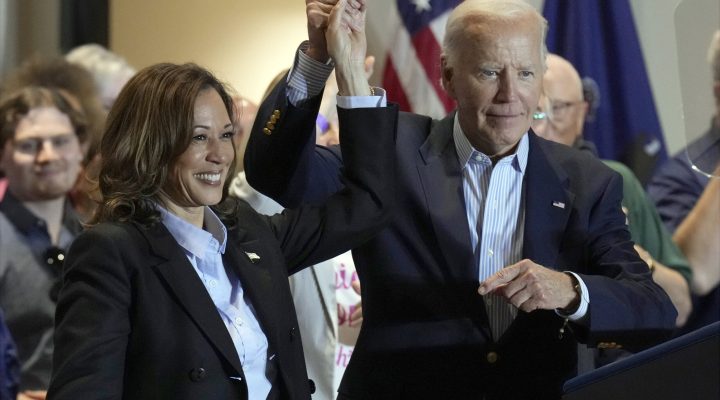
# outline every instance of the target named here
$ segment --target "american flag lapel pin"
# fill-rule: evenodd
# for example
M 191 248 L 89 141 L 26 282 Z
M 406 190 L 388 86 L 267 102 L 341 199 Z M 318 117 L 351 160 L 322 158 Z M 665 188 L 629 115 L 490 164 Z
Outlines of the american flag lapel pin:
M 260 256 L 253 252 L 245 252 L 245 253 L 251 262 L 251 263 L 255 264 L 256 263 L 260 260 Z
M 565 207 L 565 203 L 558 201 L 553 201 L 552 205 L 559 208 L 564 209 Z

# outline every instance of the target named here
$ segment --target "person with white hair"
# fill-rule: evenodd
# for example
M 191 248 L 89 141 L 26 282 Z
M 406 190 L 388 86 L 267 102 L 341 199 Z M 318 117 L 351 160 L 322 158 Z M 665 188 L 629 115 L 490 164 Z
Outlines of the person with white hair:
M 668 228 L 673 233 L 673 238 L 688 259 L 693 272 L 691 287 L 693 294 L 693 311 L 680 333 L 689 332 L 714 322 L 720 320 L 720 248 L 720 167 L 720 30 L 715 32 L 708 53 L 708 61 L 712 69 L 713 79 L 713 90 L 716 106 L 715 114 L 712 118 L 710 128 L 699 138 L 691 143 L 664 164 L 652 179 L 647 188 L 649 195 L 655 202 L 661 217 Z
M 88 70 L 94 78 L 100 99 L 104 108 L 109 110 L 117 97 L 120 91 L 127 81 L 136 73 L 136 69 L 129 64 L 124 58 L 100 45 L 96 44 L 86 44 L 77 47 L 68 52 L 64 57 L 67 61 L 81 66 Z
M 466 0 L 450 13 L 440 61 L 444 88 L 457 103 L 457 110 L 441 121 L 405 112 L 399 116 L 395 152 L 397 180 L 395 195 L 398 206 L 391 225 L 367 243 L 352 250 L 362 287 L 363 326 L 339 390 L 338 399 L 556 399 L 561 397 L 563 382 L 577 373 L 577 341 L 593 346 L 643 348 L 667 337 L 675 325 L 676 311 L 664 291 L 652 281 L 650 270 L 634 250 L 621 208 L 622 178 L 593 157 L 537 137 L 529 128 L 540 96 L 545 63 L 546 22 L 537 10 L 522 0 Z M 274 124 L 272 115 L 296 108 L 317 108 L 323 85 L 333 65 L 321 50 L 323 35 L 317 33 L 297 56 L 289 78 L 281 81 L 260 107 L 244 160 L 249 183 L 285 206 L 320 200 L 343 187 L 338 171 L 354 157 L 337 149 L 314 146 L 315 118 Z M 272 158 L 261 151 L 268 146 L 274 150 Z M 340 68 L 338 78 L 347 73 Z

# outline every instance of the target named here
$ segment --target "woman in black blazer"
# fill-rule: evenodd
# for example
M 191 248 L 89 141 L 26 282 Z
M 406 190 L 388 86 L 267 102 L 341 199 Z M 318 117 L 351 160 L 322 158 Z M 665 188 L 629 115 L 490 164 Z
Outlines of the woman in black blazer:
M 298 208 L 269 218 L 258 214 L 245 203 L 227 200 L 228 178 L 234 170 L 234 119 L 232 100 L 221 83 L 209 72 L 193 64 L 159 64 L 144 69 L 128 82 L 111 110 L 100 150 L 102 159 L 99 186 L 102 198 L 90 228 L 76 239 L 67 256 L 56 316 L 54 369 L 48 399 L 227 399 L 266 398 L 309 399 L 312 387 L 306 375 L 297 321 L 286 277 L 293 272 L 343 252 L 366 241 L 389 221 L 389 204 L 392 200 L 394 131 L 398 112 L 393 108 L 339 109 L 343 150 L 346 155 L 345 189 L 332 197 L 321 207 Z M 274 113 L 271 124 L 280 125 L 306 119 L 306 109 L 290 107 L 281 115 Z

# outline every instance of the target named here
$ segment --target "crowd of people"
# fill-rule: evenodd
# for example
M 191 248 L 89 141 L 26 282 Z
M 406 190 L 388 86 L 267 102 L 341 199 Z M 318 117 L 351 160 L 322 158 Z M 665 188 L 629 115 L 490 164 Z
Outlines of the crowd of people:
M 259 106 L 235 92 L 201 65 L 161 63 L 136 70 L 122 57 L 96 44 L 84 45 L 59 58 L 32 58 L 0 81 L 0 400 L 92 399 L 560 399 L 565 380 L 720 320 L 720 30 L 712 39 L 708 54 L 717 109 L 707 132 L 659 168 L 645 189 L 629 168 L 614 160 L 601 160 L 582 134 L 595 97 L 571 62 L 546 50 L 547 21 L 524 0 L 466 0 L 449 14 L 440 59 L 442 85 L 457 107 L 442 120 L 401 111 L 387 101 L 385 89 L 369 84 L 374 58 L 367 54 L 365 0 L 306 0 L 308 39 L 299 45 L 292 65 L 271 82 Z

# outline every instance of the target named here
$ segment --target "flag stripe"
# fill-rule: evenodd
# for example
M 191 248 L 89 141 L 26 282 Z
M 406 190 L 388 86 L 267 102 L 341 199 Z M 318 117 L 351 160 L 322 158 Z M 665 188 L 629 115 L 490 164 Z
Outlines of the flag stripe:
M 453 108 L 454 104 L 453 100 L 449 97 L 442 87 L 440 82 L 441 74 L 441 67 L 440 62 L 441 48 L 432 30 L 429 27 L 420 31 L 413 37 L 412 41 L 418 55 L 420 55 L 419 60 L 425 71 L 428 80 L 435 90 L 440 102 L 442 103 L 445 113 L 449 112 Z
M 386 91 L 388 100 L 397 104 L 401 110 L 411 110 L 410 105 L 404 91 L 391 58 L 387 58 L 383 80 L 383 86 L 386 88 L 394 88 Z
M 409 111 L 437 118 L 443 117 L 454 108 L 454 102 L 442 88 L 440 58 L 446 22 L 450 11 L 461 0 L 397 0 L 394 7 L 389 8 L 389 32 L 394 25 L 398 29 L 394 35 L 388 35 L 390 42 L 387 47 L 389 52 L 383 76 L 383 85 L 387 92 L 390 100 L 398 103 L 402 111 Z

